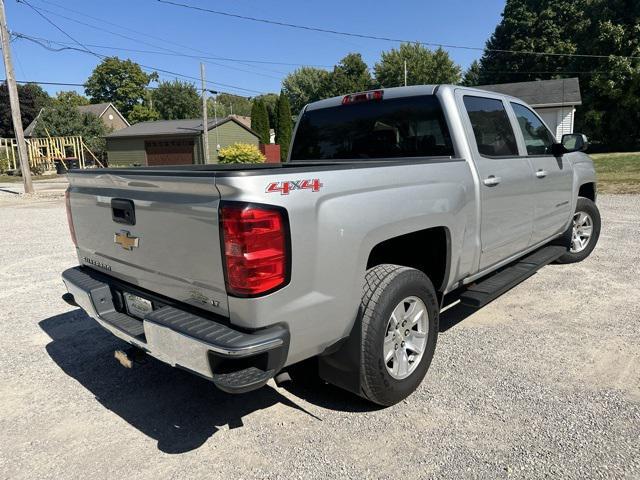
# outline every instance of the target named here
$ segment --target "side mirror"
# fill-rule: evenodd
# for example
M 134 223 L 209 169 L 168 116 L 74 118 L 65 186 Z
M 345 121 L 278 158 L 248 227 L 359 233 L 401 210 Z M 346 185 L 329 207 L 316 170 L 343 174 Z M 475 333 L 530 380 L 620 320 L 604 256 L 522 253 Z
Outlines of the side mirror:
M 586 151 L 589 145 L 586 135 L 578 133 L 574 133 L 570 134 L 565 134 L 562 136 L 561 143 L 566 153 L 573 152 L 582 151 Z

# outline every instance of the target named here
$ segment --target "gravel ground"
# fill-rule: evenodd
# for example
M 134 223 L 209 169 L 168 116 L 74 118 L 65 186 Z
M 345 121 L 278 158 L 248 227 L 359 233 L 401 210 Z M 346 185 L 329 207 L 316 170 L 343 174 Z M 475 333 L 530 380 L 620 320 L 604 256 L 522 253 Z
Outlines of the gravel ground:
M 604 228 L 598 248 L 586 262 L 570 266 L 549 266 L 476 314 L 456 307 L 443 314 L 440 340 L 432 367 L 418 391 L 407 400 L 389 409 L 378 409 L 331 386 L 270 383 L 260 391 L 242 396 L 224 395 L 206 381 L 153 360 L 127 371 L 113 359 L 113 350 L 124 345 L 80 312 L 62 302 L 61 270 L 76 264 L 60 195 L 49 192 L 25 198 L 0 190 L 0 227 L 3 243 L 0 253 L 0 379 L 0 478 L 319 478 L 577 478 L 640 478 L 640 245 L 640 196 L 600 196 Z

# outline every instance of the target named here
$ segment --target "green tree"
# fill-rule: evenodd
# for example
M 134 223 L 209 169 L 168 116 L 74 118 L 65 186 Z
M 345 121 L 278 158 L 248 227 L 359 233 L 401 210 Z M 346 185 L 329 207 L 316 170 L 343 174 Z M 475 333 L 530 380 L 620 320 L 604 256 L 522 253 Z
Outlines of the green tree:
M 327 80 L 330 74 L 324 70 L 312 67 L 302 67 L 286 76 L 282 84 L 282 89 L 289 99 L 292 111 L 297 115 L 306 104 L 330 96 L 330 94 L 325 90 L 327 86 Z
M 640 149 L 640 60 L 620 57 L 640 56 L 640 2 L 624 0 L 543 0 L 534 2 L 529 0 L 507 0 L 501 20 L 488 42 L 481 60 L 480 76 L 482 84 L 571 77 L 576 75 L 581 83 L 582 105 L 577 108 L 575 130 L 583 132 L 606 149 Z M 608 58 L 515 54 L 503 50 L 596 55 L 602 55 Z
M 468 68 L 464 73 L 461 84 L 465 86 L 474 86 L 481 85 L 480 80 L 480 64 L 478 60 L 474 60 Z
M 18 94 L 23 128 L 29 125 L 39 113 L 41 109 L 49 105 L 52 101 L 48 94 L 37 84 L 27 84 L 25 85 L 18 85 Z M 8 90 L 5 82 L 0 84 L 0 137 L 7 138 L 15 137 L 12 120 Z
M 156 72 L 149 74 L 145 73 L 138 64 L 128 59 L 123 61 L 117 57 L 108 57 L 103 60 L 93 71 L 85 85 L 85 92 L 93 103 L 110 102 L 130 121 L 129 115 L 136 105 L 140 105 L 144 101 L 146 89 L 151 81 L 157 80 Z
M 373 84 L 373 80 L 370 74 L 369 69 L 359 53 L 350 53 L 339 62 L 325 80 L 324 95 L 328 97 L 369 90 Z
M 75 106 L 82 106 L 89 105 L 90 103 L 88 98 L 76 92 L 76 91 L 71 90 L 69 91 L 61 91 L 57 93 L 55 98 L 55 102 L 60 103 L 69 104 Z
M 160 119 L 166 120 L 183 119 L 189 119 L 201 116 L 201 98 L 195 86 L 191 83 L 174 80 L 173 82 L 163 81 L 159 83 L 156 89 L 152 91 L 151 95 L 154 109 L 158 112 Z
M 407 68 L 407 85 L 434 84 L 459 84 L 461 68 L 453 62 L 446 51 L 441 48 L 432 51 L 419 44 L 404 43 L 398 47 L 382 53 L 380 61 L 374 65 L 375 78 L 382 87 L 394 87 L 404 85 L 404 66 L 406 60 Z
M 260 142 L 264 144 L 270 144 L 270 130 L 268 114 L 265 104 L 260 100 L 258 99 L 254 101 L 251 113 L 251 127 L 259 136 Z
M 270 127 L 276 129 L 277 127 L 278 115 L 277 110 L 278 98 L 279 98 L 278 94 L 272 93 L 262 95 L 258 96 L 254 99 L 261 101 L 265 106 L 267 110 L 269 121 Z
M 146 105 L 142 104 L 136 104 L 133 108 L 129 114 L 128 120 L 132 124 L 149 121 L 159 120 L 160 118 L 158 111 L 153 109 Z
M 252 104 L 250 98 L 224 93 L 219 93 L 217 97 L 216 111 L 219 118 L 232 114 L 242 116 L 251 116 Z M 209 116 L 213 118 L 214 114 L 213 105 L 213 98 L 209 98 L 208 111 Z
M 289 146 L 292 134 L 292 116 L 288 98 L 282 91 L 278 99 L 277 110 L 278 118 L 275 141 L 280 145 L 280 155 L 281 161 L 285 161 L 287 158 Z
M 35 132 L 35 136 L 40 137 L 53 136 L 82 136 L 85 143 L 98 158 L 105 153 L 105 142 L 104 137 L 109 131 L 102 120 L 95 115 L 90 113 L 81 113 L 76 106 L 69 103 L 57 102 L 54 104 L 44 109 L 36 125 Z

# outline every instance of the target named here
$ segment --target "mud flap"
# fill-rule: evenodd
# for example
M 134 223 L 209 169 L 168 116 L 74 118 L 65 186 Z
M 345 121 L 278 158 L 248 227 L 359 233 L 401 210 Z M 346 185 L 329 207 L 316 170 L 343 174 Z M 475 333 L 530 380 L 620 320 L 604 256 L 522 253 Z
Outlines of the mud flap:
M 322 379 L 334 385 L 358 395 L 362 395 L 360 382 L 361 376 L 360 370 L 362 349 L 362 328 L 359 314 L 349 336 L 328 349 L 328 351 L 318 357 L 319 363 L 319 374 Z

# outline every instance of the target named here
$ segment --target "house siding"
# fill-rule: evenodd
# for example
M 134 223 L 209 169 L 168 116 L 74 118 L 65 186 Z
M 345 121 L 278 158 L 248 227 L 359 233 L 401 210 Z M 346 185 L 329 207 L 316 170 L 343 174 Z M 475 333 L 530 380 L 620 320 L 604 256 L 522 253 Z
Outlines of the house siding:
M 107 153 L 109 165 L 114 167 L 140 165 L 147 165 L 145 146 L 145 141 L 176 138 L 194 138 L 194 164 L 203 164 L 203 156 L 202 135 L 194 135 L 190 137 L 171 135 L 150 135 L 136 137 L 120 137 L 106 138 Z M 258 137 L 233 121 L 229 121 L 208 132 L 210 154 L 208 163 L 218 163 L 217 147 L 218 141 L 221 148 L 237 143 L 242 143 L 254 145 L 258 148 L 259 142 Z
M 128 127 L 128 125 L 112 105 L 110 105 L 101 116 L 103 122 L 110 131 L 116 131 Z M 108 118 L 112 115 L 112 119 Z
M 559 142 L 564 134 L 573 133 L 573 122 L 575 110 L 576 109 L 571 106 L 559 109 L 559 116 L 560 120 L 557 131 L 557 135 Z
M 209 163 L 218 163 L 217 146 L 219 142 L 220 148 L 222 148 L 237 143 L 242 143 L 254 145 L 258 148 L 259 142 L 258 137 L 233 121 L 229 121 L 216 128 L 209 131 Z M 202 158 L 201 155 L 196 158 Z
M 106 143 L 108 162 L 109 166 L 118 167 L 124 167 L 136 165 L 146 165 L 146 156 L 144 138 L 107 138 Z
M 563 107 L 541 108 L 534 108 L 554 134 L 557 140 L 560 141 L 563 135 L 569 133 L 573 133 L 575 107 L 571 105 Z

